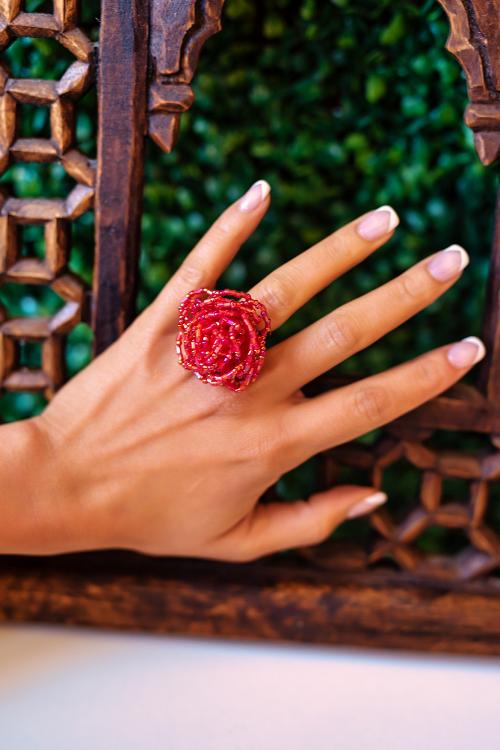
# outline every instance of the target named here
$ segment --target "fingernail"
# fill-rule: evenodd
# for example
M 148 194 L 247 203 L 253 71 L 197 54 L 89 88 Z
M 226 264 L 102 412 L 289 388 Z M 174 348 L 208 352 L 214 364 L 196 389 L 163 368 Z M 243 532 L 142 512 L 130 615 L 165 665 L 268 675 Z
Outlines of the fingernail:
M 239 209 L 244 212 L 249 212 L 258 207 L 270 192 L 271 188 L 269 184 L 264 180 L 259 180 L 253 184 L 240 200 Z
M 471 366 L 482 360 L 486 353 L 486 349 L 482 341 L 478 337 L 470 336 L 452 345 L 447 352 L 448 359 L 453 366 L 460 369 Z
M 440 252 L 427 264 L 427 269 L 432 277 L 438 281 L 444 282 L 450 280 L 455 276 L 469 264 L 469 257 L 464 248 L 459 245 L 453 244 Z
M 388 498 L 384 492 L 377 492 L 363 499 L 360 503 L 351 508 L 347 515 L 347 518 L 353 518 L 364 515 L 386 502 Z
M 390 206 L 384 205 L 368 214 L 358 225 L 356 229 L 358 234 L 364 239 L 370 241 L 378 239 L 382 237 L 397 227 L 399 223 L 399 218 L 394 209 Z

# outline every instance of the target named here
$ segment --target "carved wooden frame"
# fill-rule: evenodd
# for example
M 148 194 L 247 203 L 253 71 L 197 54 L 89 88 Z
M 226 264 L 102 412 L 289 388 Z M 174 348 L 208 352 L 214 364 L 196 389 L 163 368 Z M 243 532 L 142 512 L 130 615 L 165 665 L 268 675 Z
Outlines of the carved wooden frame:
M 53 15 L 23 12 L 20 0 L 3 0 L 0 4 L 0 48 L 4 48 L 18 37 L 39 36 L 53 38 L 76 57 L 59 81 L 13 78 L 5 66 L 0 65 L 0 172 L 4 172 L 13 161 L 36 162 L 59 162 L 77 184 L 65 199 L 20 199 L 3 193 L 0 197 L 0 281 L 47 285 L 65 301 L 63 308 L 50 318 L 26 318 L 8 319 L 6 311 L 0 305 L 0 384 L 3 389 L 15 391 L 40 391 L 50 399 L 64 379 L 63 356 L 64 337 L 79 322 L 88 318 L 86 290 L 84 282 L 68 270 L 71 222 L 92 206 L 94 195 L 95 163 L 79 151 L 75 142 L 75 124 L 74 111 L 78 100 L 92 83 L 95 72 L 95 47 L 77 26 L 76 2 L 55 1 Z M 19 107 L 22 103 L 50 108 L 50 139 L 19 137 Z M 21 226 L 29 224 L 44 225 L 45 255 L 43 260 L 21 257 L 19 235 Z M 23 341 L 41 342 L 42 348 L 42 366 L 38 371 L 19 366 L 19 344 Z
M 325 483 L 334 483 L 342 467 L 349 466 L 366 475 L 368 483 L 379 487 L 387 468 L 400 461 L 421 476 L 418 503 L 397 522 L 385 508 L 370 517 L 373 537 L 369 544 L 336 541 L 240 566 L 195 560 L 155 559 L 115 552 L 38 559 L 6 557 L 0 563 L 0 620 L 39 620 L 168 632 L 500 654 L 500 538 L 485 517 L 492 487 L 500 477 L 500 205 L 498 200 L 484 331 L 489 350 L 475 387 L 462 384 L 386 427 L 380 440 L 369 449 L 354 442 L 321 455 Z M 103 0 L 99 66 L 99 137 L 95 186 L 96 258 L 90 309 L 98 353 L 122 332 L 133 316 L 141 202 L 136 186 L 142 180 L 143 142 L 146 132 L 165 151 L 174 148 L 180 116 L 193 102 L 191 83 L 204 40 L 219 29 L 223 0 Z M 93 196 L 94 164 L 82 157 L 72 142 L 71 115 L 73 103 L 92 80 L 93 52 L 77 27 L 76 0 L 54 0 L 54 15 L 22 13 L 19 0 L 0 0 L 0 43 L 6 45 L 14 34 L 52 35 L 78 56 L 81 67 L 63 83 L 18 82 L 3 74 L 0 104 L 0 169 L 4 169 L 11 159 L 58 159 L 79 184 L 65 202 L 21 201 L 7 196 L 0 209 L 0 278 L 50 284 L 67 302 L 57 320 L 8 320 L 6 311 L 0 311 L 0 382 L 3 388 L 43 389 L 49 397 L 63 380 L 60 350 L 66 332 L 88 313 L 82 282 L 67 272 L 68 246 L 66 227 L 78 212 L 88 209 Z M 479 158 L 490 165 L 500 156 L 500 0 L 440 0 L 451 21 L 448 48 L 465 68 L 470 102 L 464 118 L 474 132 Z M 24 100 L 52 107 L 52 138 L 47 142 L 21 142 L 15 136 L 15 102 Z M 414 541 L 430 526 L 463 530 L 469 545 L 457 555 L 425 555 L 416 549 Z M 43 263 L 18 258 L 16 224 L 33 221 L 45 224 L 47 256 Z M 43 340 L 46 348 L 41 373 L 16 369 L 15 341 L 22 338 Z M 476 453 L 459 449 L 461 430 L 484 434 L 492 447 Z M 432 449 L 427 442 L 435 430 L 451 430 L 457 437 L 457 450 Z M 449 498 L 445 484 L 450 479 L 467 482 L 468 500 Z M 311 393 L 338 386 L 340 380 L 322 378 L 310 385 Z M 114 170 L 104 168 L 116 152 L 122 157 Z M 120 49 L 120 68 L 114 63 Z

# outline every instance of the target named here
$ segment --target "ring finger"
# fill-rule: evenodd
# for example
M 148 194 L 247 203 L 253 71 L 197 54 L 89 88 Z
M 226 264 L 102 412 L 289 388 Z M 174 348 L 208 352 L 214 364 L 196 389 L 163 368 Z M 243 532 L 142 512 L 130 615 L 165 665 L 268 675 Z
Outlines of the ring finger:
M 466 371 L 484 357 L 485 351 L 484 343 L 474 337 L 468 337 L 462 341 L 433 350 L 393 368 L 313 398 L 305 399 L 291 408 L 287 432 L 296 448 L 294 463 L 298 464 L 315 454 L 354 439 L 392 421 L 426 402 L 448 389 L 464 375 Z
M 390 238 L 399 222 L 396 212 L 389 206 L 383 206 L 360 217 L 344 226 L 275 270 L 264 278 L 249 291 L 251 296 L 265 304 L 270 317 L 272 329 L 278 328 L 297 310 L 326 286 L 370 255 Z
M 358 298 L 343 305 L 298 333 L 273 347 L 267 353 L 266 366 L 269 376 L 286 388 L 286 394 L 291 394 L 313 379 L 369 345 L 413 316 L 440 296 L 457 281 L 469 261 L 466 251 L 458 245 L 454 245 L 434 254 L 415 265 L 396 278 Z

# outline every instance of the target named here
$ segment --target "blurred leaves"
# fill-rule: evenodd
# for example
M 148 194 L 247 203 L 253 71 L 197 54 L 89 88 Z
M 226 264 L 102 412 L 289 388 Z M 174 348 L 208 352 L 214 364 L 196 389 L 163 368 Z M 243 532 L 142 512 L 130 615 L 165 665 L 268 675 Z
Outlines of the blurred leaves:
M 472 255 L 472 264 L 454 289 L 411 322 L 341 366 L 342 370 L 373 372 L 465 334 L 480 334 L 496 182 L 495 171 L 483 168 L 474 152 L 471 134 L 462 123 L 467 91 L 460 66 L 443 48 L 450 28 L 437 2 L 343 2 L 339 0 L 259 0 L 227 0 L 223 32 L 206 42 L 195 83 L 196 102 L 182 120 L 180 141 L 170 156 L 148 143 L 147 153 L 140 309 L 147 304 L 216 216 L 257 178 L 266 178 L 273 187 L 273 202 L 267 217 L 221 280 L 221 285 L 248 287 L 283 262 L 363 212 L 389 202 L 401 215 L 401 225 L 394 240 L 306 305 L 273 338 L 277 339 L 303 327 L 343 302 L 376 287 L 435 250 L 455 242 L 465 245 Z
M 480 164 L 462 119 L 466 101 L 465 81 L 458 64 L 444 48 L 449 26 L 436 0 L 420 2 L 376 0 L 226 0 L 222 32 L 206 42 L 195 82 L 196 104 L 182 119 L 180 141 L 172 154 L 163 154 L 149 141 L 146 150 L 145 183 L 139 310 L 151 301 L 210 223 L 256 179 L 265 178 L 272 184 L 273 200 L 268 216 L 221 279 L 221 284 L 246 289 L 274 268 L 356 216 L 382 204 L 391 203 L 402 216 L 396 238 L 305 306 L 274 337 L 274 341 L 299 329 L 340 304 L 383 283 L 432 251 L 458 241 L 470 250 L 473 262 L 455 288 L 411 321 L 339 368 L 351 372 L 374 372 L 463 335 L 480 334 L 497 175 Z M 68 64 L 64 53 L 46 40 L 18 40 L 6 53 L 21 75 L 57 78 Z M 65 193 L 64 175 L 38 169 L 39 165 L 15 165 L 2 180 L 15 195 Z M 72 268 L 89 280 L 93 254 L 91 215 L 75 227 Z M 79 106 L 78 134 L 86 154 L 95 149 L 96 97 L 88 95 Z M 100 4 L 92 0 L 83 7 L 89 34 L 95 39 Z M 67 346 L 72 373 L 87 359 L 71 352 L 86 345 L 74 339 Z M 47 126 L 41 114 L 38 122 L 25 122 L 26 134 Z M 9 406 L 9 419 L 17 413 Z

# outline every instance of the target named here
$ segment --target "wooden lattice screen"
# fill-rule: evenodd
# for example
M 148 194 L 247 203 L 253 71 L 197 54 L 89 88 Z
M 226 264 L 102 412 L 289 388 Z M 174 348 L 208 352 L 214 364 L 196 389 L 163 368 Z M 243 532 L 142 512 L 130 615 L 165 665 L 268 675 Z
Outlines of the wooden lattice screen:
M 325 482 L 334 483 L 345 469 L 355 469 L 358 480 L 380 486 L 387 471 L 414 472 L 419 480 L 418 498 L 409 505 L 401 499 L 399 516 L 384 508 L 372 515 L 369 541 L 335 541 L 242 566 L 202 561 L 150 558 L 116 552 L 37 559 L 6 557 L 0 563 L 0 619 L 67 622 L 167 632 L 284 639 L 500 654 L 500 289 L 500 204 L 498 200 L 484 332 L 489 351 L 475 386 L 461 384 L 386 428 L 373 446 L 351 443 L 320 456 Z M 53 0 L 53 14 L 25 13 L 20 0 L 0 0 L 0 44 L 4 48 L 19 36 L 52 36 L 76 58 L 59 81 L 17 80 L 0 67 L 0 171 L 15 161 L 59 161 L 77 185 L 64 200 L 3 198 L 0 213 L 0 282 L 49 285 L 66 303 L 52 318 L 9 318 L 7 310 L 0 308 L 0 384 L 4 390 L 42 391 L 49 399 L 64 380 L 63 353 L 65 335 L 81 320 L 92 322 L 97 354 L 118 337 L 133 316 L 138 254 L 144 135 L 148 135 L 167 152 L 175 146 L 180 115 L 193 104 L 192 81 L 203 42 L 220 28 L 223 0 L 103 0 L 99 51 L 78 27 L 77 0 Z M 465 70 L 470 102 L 464 118 L 474 133 L 479 159 L 488 166 L 500 157 L 500 0 L 440 0 L 452 23 L 448 46 Z M 68 270 L 71 221 L 95 205 L 96 245 L 93 289 Z M 75 142 L 74 113 L 80 96 L 98 80 L 99 125 L 97 161 L 84 157 Z M 20 138 L 17 127 L 24 103 L 50 108 L 51 135 L 46 139 Z M 464 542 L 456 553 L 426 553 L 415 543 L 431 528 L 460 533 Z M 44 225 L 45 259 L 21 256 L 22 227 L 31 224 Z M 31 371 L 19 363 L 18 346 L 27 340 L 42 343 L 41 369 Z M 432 438 L 446 431 L 454 446 L 443 450 Z M 311 385 L 312 392 L 338 385 L 333 379 L 323 378 Z M 473 433 L 479 447 L 464 449 Z

